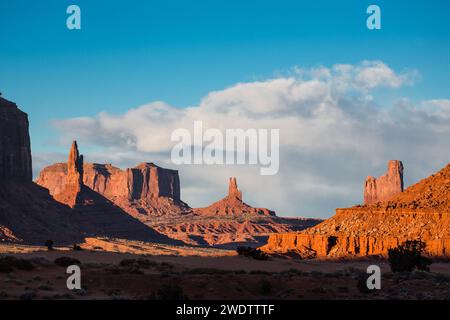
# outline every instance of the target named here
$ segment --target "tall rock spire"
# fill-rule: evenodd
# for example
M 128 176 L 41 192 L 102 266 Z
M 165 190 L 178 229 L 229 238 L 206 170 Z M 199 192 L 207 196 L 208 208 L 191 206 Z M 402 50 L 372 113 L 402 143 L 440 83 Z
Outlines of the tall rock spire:
M 239 200 L 242 201 L 242 193 L 239 189 L 238 190 L 236 177 L 231 177 L 229 180 L 229 185 L 228 198 L 234 198 Z
M 67 173 L 65 181 L 65 185 L 62 192 L 54 195 L 55 200 L 68 205 L 71 207 L 82 204 L 82 190 L 84 185 L 83 180 L 83 156 L 79 154 L 77 143 L 76 141 L 73 141 L 69 154 L 67 165 Z
M 83 185 L 83 156 L 79 154 L 78 146 L 76 141 L 73 141 L 69 154 L 67 166 L 67 172 L 66 185 L 74 186 L 81 190 L 81 186 Z

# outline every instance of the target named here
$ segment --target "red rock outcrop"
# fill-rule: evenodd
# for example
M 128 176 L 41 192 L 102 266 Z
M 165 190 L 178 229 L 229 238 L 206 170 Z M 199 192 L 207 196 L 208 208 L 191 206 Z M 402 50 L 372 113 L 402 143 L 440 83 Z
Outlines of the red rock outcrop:
M 52 179 L 50 175 L 41 176 L 39 183 L 47 182 L 53 188 L 53 196 L 55 200 L 72 208 L 71 220 L 80 227 L 84 234 L 88 236 L 102 236 L 134 240 L 153 241 L 169 243 L 177 243 L 159 233 L 149 226 L 134 218 L 100 193 L 85 185 L 83 156 L 79 154 L 77 143 L 74 140 L 69 153 L 68 161 L 65 166 L 60 164 L 56 166 L 57 171 L 56 179 Z M 159 196 L 157 173 L 156 167 L 143 165 L 138 167 L 133 174 L 139 178 L 139 183 L 133 180 L 127 185 L 132 192 L 134 185 L 142 186 L 142 193 L 151 198 L 154 194 L 146 189 L 150 186 L 158 189 L 153 191 Z M 108 176 L 105 172 L 95 171 L 100 174 L 86 180 L 92 183 L 93 188 L 104 190 Z M 118 193 L 121 189 L 115 189 L 114 185 L 110 185 L 111 190 L 109 194 Z M 104 177 L 103 183 L 99 183 L 98 177 Z M 59 193 L 55 193 L 55 190 L 63 190 Z M 95 168 L 88 165 L 87 168 Z M 57 184 L 63 182 L 63 186 Z M 143 173 L 141 178 L 139 172 Z
M 371 176 L 367 177 L 365 182 L 364 197 L 364 204 L 371 204 L 376 202 L 389 200 L 390 198 L 403 191 L 404 184 L 403 183 L 403 165 L 401 161 L 395 160 L 390 160 L 388 163 L 388 169 L 387 173 L 377 179 Z
M 275 216 L 275 212 L 265 208 L 256 208 L 252 207 L 245 203 L 242 199 L 242 192 L 238 189 L 236 179 L 235 177 L 229 179 L 228 195 L 224 198 L 218 201 L 207 207 L 203 208 L 198 208 L 194 209 L 195 214 L 203 216 L 237 216 L 241 217 L 250 216 Z
M 305 257 L 345 257 L 375 255 L 387 255 L 388 249 L 395 247 L 407 240 L 420 240 L 426 243 L 426 250 L 429 255 L 450 257 L 450 163 L 442 170 L 421 181 L 392 197 L 389 201 L 373 203 L 374 204 L 343 209 L 336 209 L 336 215 L 316 226 L 299 233 L 288 233 L 269 236 L 267 245 L 261 248 L 270 253 L 285 253 L 291 251 L 295 252 Z
M 301 230 L 318 224 L 321 220 L 316 219 L 286 218 L 277 217 L 273 211 L 263 208 L 253 208 L 242 201 L 242 192 L 238 189 L 236 178 L 230 178 L 227 196 L 221 200 L 205 208 L 199 208 L 193 209 L 193 213 L 182 217 L 170 218 L 158 221 L 151 222 L 151 225 L 158 231 L 167 235 L 172 238 L 177 239 L 189 244 L 200 245 L 207 245 L 226 248 L 235 248 L 240 245 L 248 245 L 255 246 L 262 245 L 266 240 L 268 236 L 275 233 Z
M 81 231 L 78 226 L 70 221 L 70 210 L 65 206 L 53 200 L 45 189 L 32 183 L 31 153 L 27 114 L 18 109 L 17 105 L 0 97 L 0 242 L 21 242 L 42 245 L 46 239 L 52 239 L 57 242 L 73 242 L 82 240 Z
M 319 223 L 318 219 L 287 219 L 276 217 L 274 212 L 264 208 L 254 208 L 242 202 L 242 192 L 238 189 L 236 178 L 230 178 L 227 197 L 205 208 L 192 209 L 180 199 L 180 183 L 177 171 L 159 167 L 152 163 L 142 163 L 135 167 L 122 170 L 109 164 L 93 164 L 85 163 L 83 169 L 83 182 L 85 186 L 103 196 L 133 217 L 168 237 L 182 241 L 189 244 L 234 247 L 239 244 L 262 244 L 269 234 L 277 232 L 283 232 L 301 230 Z M 68 168 L 66 164 L 59 163 L 48 167 L 43 170 L 36 182 L 49 189 L 50 194 L 56 195 L 64 189 Z
M 181 215 L 191 211 L 189 206 L 180 200 L 180 184 L 178 171 L 162 168 L 152 163 L 142 163 L 135 167 L 122 170 L 109 164 L 85 163 L 82 170 L 83 182 L 86 186 L 105 197 L 133 216 L 145 220 L 150 216 Z M 58 163 L 45 168 L 41 172 L 36 183 L 48 189 L 51 194 L 58 198 L 58 195 L 67 183 L 68 173 L 68 165 L 63 163 Z
M 79 154 L 78 146 L 76 140 L 72 144 L 69 154 L 67 165 L 67 172 L 65 180 L 64 187 L 61 187 L 62 191 L 53 195 L 55 199 L 60 202 L 68 205 L 73 208 L 77 205 L 81 205 L 82 203 L 83 176 L 83 156 Z
M 0 180 L 9 179 L 31 181 L 32 177 L 32 165 L 30 147 L 30 140 L 28 130 L 29 126 L 27 114 L 18 109 L 16 104 L 0 97 Z
M 253 246 L 260 246 L 265 243 L 269 235 L 286 232 L 299 231 L 314 226 L 322 221 L 318 219 L 296 218 L 285 218 L 273 216 L 251 216 L 243 218 L 236 216 L 195 216 L 189 215 L 182 218 L 172 219 L 167 219 L 163 221 L 153 221 L 152 227 L 171 238 L 180 240 L 187 244 L 198 245 L 205 245 L 226 248 L 235 248 L 240 245 Z

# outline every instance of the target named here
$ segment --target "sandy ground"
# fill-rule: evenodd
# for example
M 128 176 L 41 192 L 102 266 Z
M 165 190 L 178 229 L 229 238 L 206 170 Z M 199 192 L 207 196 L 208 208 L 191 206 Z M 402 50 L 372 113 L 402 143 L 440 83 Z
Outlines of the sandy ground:
M 111 242 L 111 248 L 119 252 L 106 252 L 92 248 L 100 243 L 96 241 L 81 251 L 73 251 L 68 248 L 60 248 L 54 251 L 48 251 L 41 247 L 9 246 L 0 245 L 1 257 L 7 255 L 31 261 L 34 270 L 23 270 L 15 267 L 12 272 L 0 272 L 0 299 L 174 299 L 178 298 L 201 299 L 450 299 L 450 262 L 436 262 L 432 264 L 430 273 L 416 272 L 405 274 L 392 274 L 386 261 L 378 260 L 331 261 L 327 260 L 300 260 L 292 258 L 272 258 L 266 262 L 236 255 L 234 251 L 186 247 L 175 249 L 155 245 L 132 243 L 127 246 L 122 242 Z M 68 275 L 64 266 L 57 265 L 54 261 L 60 257 L 69 257 L 77 259 L 81 268 L 82 290 L 67 290 L 66 282 Z M 382 271 L 382 289 L 370 293 L 361 290 L 359 284 L 367 278 L 366 269 L 371 264 L 379 265 Z M 119 250 L 135 250 L 142 252 L 146 245 L 146 254 L 123 252 Z

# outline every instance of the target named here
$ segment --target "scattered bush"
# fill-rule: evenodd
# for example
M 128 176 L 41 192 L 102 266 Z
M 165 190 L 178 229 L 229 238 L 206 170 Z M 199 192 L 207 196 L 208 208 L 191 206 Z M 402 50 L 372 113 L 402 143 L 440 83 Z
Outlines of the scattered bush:
M 74 258 L 70 257 L 59 257 L 53 262 L 57 265 L 62 267 L 66 267 L 66 268 L 71 265 L 80 265 L 81 263 L 80 261 Z
M 403 244 L 395 248 L 388 250 L 388 259 L 392 272 L 411 272 L 416 269 L 423 271 L 429 271 L 429 267 L 432 263 L 431 259 L 421 256 L 424 250 L 426 245 L 424 242 L 417 240 L 408 240 Z
M 46 246 L 49 251 L 50 251 L 54 250 L 53 245 L 54 247 L 54 243 L 53 240 L 47 240 L 44 245 Z
M 253 258 L 257 260 L 268 260 L 269 258 L 268 254 L 264 252 L 259 249 L 250 247 L 246 247 L 240 246 L 239 248 L 238 246 L 236 250 L 238 254 L 239 255 Z

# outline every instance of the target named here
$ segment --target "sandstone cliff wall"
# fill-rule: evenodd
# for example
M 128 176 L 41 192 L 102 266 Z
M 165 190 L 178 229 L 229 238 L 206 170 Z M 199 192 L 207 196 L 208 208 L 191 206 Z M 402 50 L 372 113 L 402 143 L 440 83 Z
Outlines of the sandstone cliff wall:
M 364 257 L 374 255 L 387 256 L 388 250 L 396 247 L 408 239 L 404 239 L 393 237 L 384 238 L 367 236 L 352 236 L 338 235 L 334 236 L 318 235 L 312 235 L 300 233 L 287 233 L 283 234 L 278 234 L 270 235 L 267 244 L 260 248 L 264 251 L 271 253 L 281 253 L 296 252 L 305 258 Z M 450 257 L 450 237 L 445 239 L 423 240 L 426 244 L 426 253 L 432 256 L 445 257 Z
M 172 198 L 174 202 L 180 202 L 180 184 L 178 171 L 162 168 L 157 166 L 152 163 L 143 163 L 134 168 L 130 168 L 122 170 L 109 164 L 96 164 L 86 163 L 83 167 L 83 181 L 84 185 L 108 198 L 112 200 L 119 197 L 123 197 L 132 200 L 146 200 L 151 201 L 156 200 L 160 197 Z M 68 168 L 66 163 L 58 163 L 43 169 L 35 182 L 49 190 L 50 194 L 54 195 L 59 193 L 63 189 L 67 182 Z
M 0 179 L 19 179 L 25 181 L 32 181 L 32 164 L 30 147 L 29 128 L 28 118 L 27 114 L 18 109 L 16 104 L 0 97 Z

